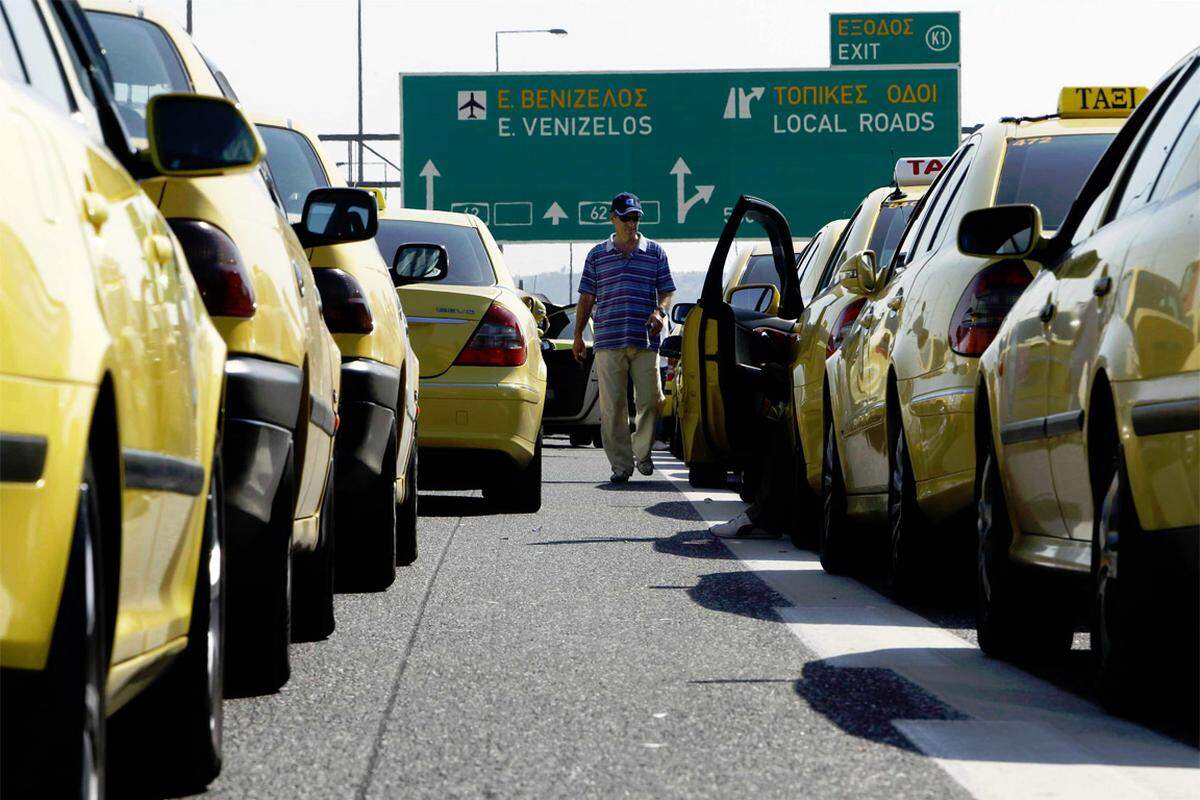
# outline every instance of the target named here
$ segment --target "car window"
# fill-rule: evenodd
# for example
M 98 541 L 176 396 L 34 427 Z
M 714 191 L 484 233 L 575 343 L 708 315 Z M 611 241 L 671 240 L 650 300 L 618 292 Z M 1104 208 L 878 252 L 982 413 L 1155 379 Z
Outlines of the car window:
M 822 290 L 831 284 L 836 275 L 838 266 L 840 266 L 840 257 L 844 250 L 849 236 L 860 216 L 863 207 L 861 203 L 843 229 L 836 243 L 833 251 L 823 266 L 823 271 L 818 291 Z
M 914 243 L 913 250 L 909 257 L 910 262 L 914 254 L 927 252 L 933 248 L 937 233 L 947 214 L 950 204 L 954 199 L 968 174 L 977 148 L 972 144 L 968 144 L 955 164 L 952 172 L 946 175 L 940 183 L 937 196 L 933 198 L 921 224 L 921 229 Z
M 18 54 L 12 32 L 3 13 L 0 8 L 0 67 L 3 71 L 4 76 L 15 82 L 23 83 L 27 82 L 27 77 Z
M 65 77 L 41 14 L 32 0 L 6 0 L 3 9 L 17 47 L 17 53 L 24 71 L 23 80 L 39 95 L 69 115 L 74 109 L 67 88 Z
M 876 254 L 876 264 L 885 265 L 889 263 L 906 225 L 917 202 L 906 202 L 898 203 L 885 201 L 882 205 L 867 247 Z
M 75 47 L 71 45 L 72 40 L 61 17 L 62 6 L 56 5 L 50 16 L 54 23 L 67 52 L 70 65 L 74 72 L 78 83 L 87 100 L 86 113 L 92 118 L 95 125 L 99 128 L 99 122 L 95 107 L 97 102 L 90 77 Z
M 1057 230 L 1083 184 L 1114 136 L 1115 133 L 1102 133 L 1015 138 L 1008 140 L 994 204 L 1031 203 L 1038 207 L 1042 215 L 1043 227 L 1048 230 Z
M 1162 170 L 1173 146 L 1191 116 L 1200 92 L 1200 82 L 1197 78 L 1197 65 L 1193 64 L 1188 75 L 1184 77 L 1171 96 L 1165 100 L 1157 117 L 1150 122 L 1151 127 L 1143 137 L 1133 161 L 1122 180 L 1115 210 L 1110 212 L 1109 219 L 1122 217 L 1139 209 L 1149 200 L 1155 181 Z
M 282 200 L 285 210 L 290 214 L 301 214 L 308 194 L 312 189 L 329 187 L 330 183 L 319 159 L 305 136 L 295 131 L 274 126 L 260 125 L 259 129 L 267 149 L 266 157 L 275 186 Z
M 962 186 L 970 172 L 970 167 L 977 150 L 973 150 L 964 156 L 964 166 L 957 181 L 947 197 L 947 201 L 943 208 L 931 235 L 929 249 L 936 249 L 940 248 L 948 230 L 953 226 L 946 223 L 957 218 L 957 207 L 963 196 L 960 192 Z
M 448 272 L 441 282 L 451 284 L 478 286 L 496 285 L 497 279 L 483 243 L 478 233 L 473 227 L 421 221 L 401 220 L 380 220 L 378 232 L 375 241 L 386 263 L 390 267 L 397 249 L 404 244 L 416 243 L 441 245 L 447 250 Z
M 1190 105 L 1190 110 L 1182 129 L 1169 151 L 1163 167 L 1156 179 L 1149 198 L 1155 200 L 1171 195 L 1199 181 L 1200 176 L 1194 166 L 1195 162 L 1191 157 L 1197 140 L 1200 136 L 1200 72 L 1192 72 L 1188 86 L 1174 99 L 1173 106 L 1181 106 L 1186 111 Z M 1185 171 L 1184 166 L 1190 162 L 1193 166 Z
M 814 284 L 812 291 L 814 297 L 822 288 L 819 282 L 821 275 L 820 265 L 814 263 L 816 254 L 820 248 L 820 244 L 824 234 L 824 230 L 819 232 L 811 239 L 803 252 L 798 266 L 798 270 L 802 276 L 814 276 L 805 282 Z
M 192 87 L 180 57 L 166 33 L 157 25 L 145 19 L 101 12 L 88 11 L 87 17 L 98 39 L 112 76 L 114 97 L 121 117 L 132 137 L 146 138 L 146 107 L 151 97 L 166 92 L 192 92 Z
M 769 254 L 751 255 L 747 265 L 737 285 L 760 284 L 771 284 L 779 288 L 779 278 L 775 267 L 773 255 Z
M 890 265 L 891 271 L 901 271 L 913 259 L 917 251 L 917 245 L 931 215 L 931 209 L 940 197 L 945 187 L 956 172 L 964 153 L 974 145 L 968 144 L 957 151 L 943 170 L 936 176 L 932 185 L 919 202 L 901 239 L 893 258 L 894 264 Z

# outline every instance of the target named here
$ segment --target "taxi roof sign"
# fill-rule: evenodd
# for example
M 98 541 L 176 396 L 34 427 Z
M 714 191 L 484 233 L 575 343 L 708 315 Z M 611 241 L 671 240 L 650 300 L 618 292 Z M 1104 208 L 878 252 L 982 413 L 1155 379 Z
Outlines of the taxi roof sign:
M 1060 118 L 1104 118 L 1127 117 L 1148 93 L 1147 87 L 1064 87 L 1060 93 L 1058 108 Z
M 894 180 L 897 187 L 907 188 L 930 185 L 944 166 L 946 159 L 941 157 L 906 157 L 898 160 L 895 165 L 894 172 Z

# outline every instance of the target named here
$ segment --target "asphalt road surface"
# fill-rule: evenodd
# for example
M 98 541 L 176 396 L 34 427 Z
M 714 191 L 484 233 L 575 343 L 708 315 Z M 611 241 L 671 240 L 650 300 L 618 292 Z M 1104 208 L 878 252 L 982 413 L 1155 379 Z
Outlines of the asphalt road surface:
M 1112 718 L 1095 705 L 1086 686 L 1086 635 L 1069 658 L 1035 675 L 984 657 L 972 644 L 972 615 L 966 603 L 930 609 L 899 608 L 861 581 L 824 575 L 814 555 L 782 541 L 717 542 L 706 531 L 743 508 L 732 492 L 689 489 L 683 469 L 660 452 L 656 474 L 611 487 L 603 452 L 551 438 L 545 448 L 543 511 L 534 515 L 494 515 L 477 493 L 421 495 L 420 559 L 384 594 L 339 595 L 337 632 L 326 641 L 294 645 L 292 681 L 277 695 L 227 700 L 224 771 L 206 798 L 580 797 L 786 797 L 855 798 L 1200 797 L 1200 752 L 1186 734 Z

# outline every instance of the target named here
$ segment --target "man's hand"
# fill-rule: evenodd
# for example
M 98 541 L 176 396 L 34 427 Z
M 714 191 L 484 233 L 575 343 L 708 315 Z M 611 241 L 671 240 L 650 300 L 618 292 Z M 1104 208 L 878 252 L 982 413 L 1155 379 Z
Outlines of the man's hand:
M 661 310 L 656 308 L 650 315 L 646 323 L 651 337 L 657 336 L 663 328 L 663 323 L 664 319 Z
M 582 364 L 584 362 L 586 355 L 586 347 L 580 333 L 576 333 L 574 339 L 572 348 L 574 357 L 576 361 Z

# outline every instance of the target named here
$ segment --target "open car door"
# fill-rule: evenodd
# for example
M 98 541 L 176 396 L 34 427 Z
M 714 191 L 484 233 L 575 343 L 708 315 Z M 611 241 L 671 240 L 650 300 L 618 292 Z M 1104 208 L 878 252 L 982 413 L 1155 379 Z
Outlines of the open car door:
M 736 467 L 755 445 L 753 436 L 764 397 L 776 396 L 784 387 L 790 395 L 789 361 L 794 323 L 802 309 L 792 237 L 786 219 L 771 203 L 744 195 L 736 203 L 714 251 L 700 299 L 687 315 L 681 348 L 685 381 L 688 385 L 683 438 L 684 458 L 694 474 L 709 470 L 722 474 L 727 467 Z M 733 242 L 743 221 L 760 224 L 769 239 L 780 289 L 753 285 L 741 287 L 726 300 L 721 275 Z

